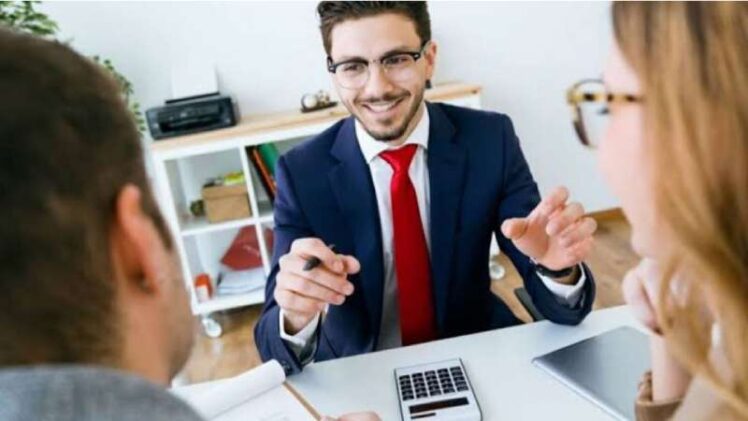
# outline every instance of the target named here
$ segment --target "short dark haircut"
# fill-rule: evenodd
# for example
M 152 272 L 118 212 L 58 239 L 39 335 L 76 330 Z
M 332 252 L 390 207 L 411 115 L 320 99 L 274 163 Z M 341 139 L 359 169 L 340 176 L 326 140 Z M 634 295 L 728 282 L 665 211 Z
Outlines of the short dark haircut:
M 100 363 L 116 361 L 121 355 L 120 329 L 110 245 L 110 234 L 115 215 L 116 197 L 128 182 L 142 189 L 143 211 L 152 217 L 167 246 L 171 247 L 170 237 L 148 187 L 139 132 L 116 83 L 100 66 L 63 44 L 0 28 L 0 208 L 0 366 L 42 363 Z
M 387 13 L 399 14 L 411 20 L 414 24 L 422 45 L 431 40 L 431 29 L 430 18 L 426 1 L 321 1 L 316 8 L 320 21 L 320 29 L 326 54 L 330 55 L 332 43 L 331 38 L 331 33 L 334 26 L 344 21 L 364 18 Z

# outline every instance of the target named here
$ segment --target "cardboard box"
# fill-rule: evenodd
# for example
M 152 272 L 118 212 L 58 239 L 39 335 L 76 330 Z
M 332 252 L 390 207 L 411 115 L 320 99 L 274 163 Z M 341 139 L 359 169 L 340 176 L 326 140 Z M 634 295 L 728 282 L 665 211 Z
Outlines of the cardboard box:
M 214 223 L 250 217 L 251 213 L 247 191 L 246 184 L 242 183 L 237 185 L 206 187 L 202 189 L 202 196 L 204 203 L 206 216 L 209 222 Z

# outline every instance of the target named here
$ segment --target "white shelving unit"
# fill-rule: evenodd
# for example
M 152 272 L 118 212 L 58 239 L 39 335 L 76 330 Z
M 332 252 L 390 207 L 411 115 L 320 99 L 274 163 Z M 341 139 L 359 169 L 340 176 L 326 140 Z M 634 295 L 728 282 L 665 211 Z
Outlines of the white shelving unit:
M 149 147 L 154 170 L 154 188 L 160 207 L 174 235 L 186 283 L 191 296 L 192 313 L 201 316 L 207 333 L 212 336 L 220 336 L 220 327 L 210 317 L 211 312 L 264 303 L 264 287 L 245 294 L 215 296 L 207 302 L 198 302 L 192 282 L 199 273 L 208 273 L 214 282 L 219 272 L 221 258 L 241 228 L 251 226 L 255 227 L 263 265 L 247 275 L 262 277 L 263 283 L 269 274 L 272 254 L 264 232 L 273 228 L 272 206 L 260 183 L 260 179 L 245 152 L 246 147 L 269 143 L 275 144 L 281 154 L 310 137 L 323 131 L 349 114 L 341 105 L 330 109 L 310 113 L 290 112 L 259 116 L 244 116 L 238 125 L 230 128 L 154 142 Z M 192 217 L 189 211 L 189 203 L 201 198 L 201 188 L 207 179 L 235 171 L 243 171 L 251 212 L 250 217 L 219 223 L 210 223 L 204 218 Z M 426 92 L 426 99 L 433 102 L 442 102 L 474 108 L 481 108 L 480 86 L 458 83 L 449 83 L 436 86 Z

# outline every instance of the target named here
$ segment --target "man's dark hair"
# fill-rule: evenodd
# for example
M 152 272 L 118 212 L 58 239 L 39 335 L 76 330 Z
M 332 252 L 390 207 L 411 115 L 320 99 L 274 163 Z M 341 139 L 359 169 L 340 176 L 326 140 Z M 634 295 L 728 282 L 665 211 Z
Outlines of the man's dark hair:
M 139 132 L 114 80 L 92 61 L 79 55 L 66 45 L 0 28 L 0 215 L 0 366 L 41 363 L 101 363 L 115 361 L 120 355 L 120 311 L 116 305 L 116 294 L 111 256 L 110 236 L 118 193 L 128 183 L 141 188 L 143 211 L 152 217 L 167 246 L 171 246 L 170 237 L 148 187 Z
M 320 21 L 320 29 L 325 50 L 329 57 L 331 50 L 331 33 L 334 26 L 344 21 L 374 16 L 387 13 L 399 14 L 408 18 L 413 22 L 422 44 L 431 40 L 431 31 L 430 18 L 426 1 L 321 1 L 316 8 Z

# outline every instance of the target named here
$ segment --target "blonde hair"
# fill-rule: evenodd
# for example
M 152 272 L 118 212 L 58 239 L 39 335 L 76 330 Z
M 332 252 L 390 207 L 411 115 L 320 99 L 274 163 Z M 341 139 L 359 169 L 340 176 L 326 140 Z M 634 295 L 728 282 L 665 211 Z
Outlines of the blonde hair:
M 616 41 L 643 84 L 645 124 L 655 179 L 657 215 L 671 239 L 664 263 L 666 269 L 658 302 L 658 317 L 669 348 L 689 371 L 706 379 L 728 406 L 728 412 L 739 417 L 748 417 L 748 3 L 616 2 L 612 8 Z M 712 343 L 711 326 L 715 321 L 721 329 L 720 345 L 730 369 L 729 376 L 723 376 L 710 360 Z M 674 277 L 676 271 L 685 277 Z

